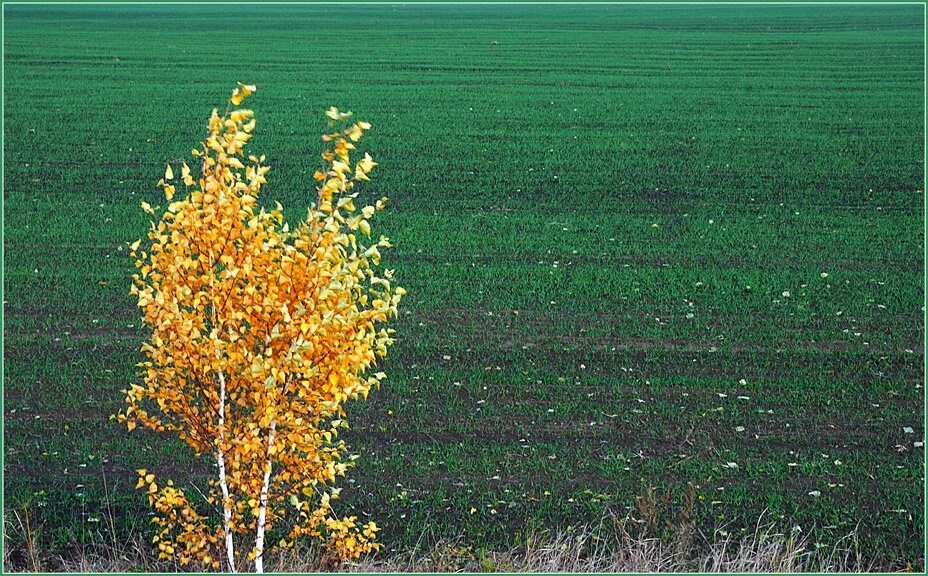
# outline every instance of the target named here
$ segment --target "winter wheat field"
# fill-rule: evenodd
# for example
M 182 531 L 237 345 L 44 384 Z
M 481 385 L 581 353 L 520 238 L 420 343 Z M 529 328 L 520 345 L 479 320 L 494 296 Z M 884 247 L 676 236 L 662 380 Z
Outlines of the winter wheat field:
M 382 388 L 349 409 L 348 443 L 360 459 L 344 481 L 339 508 L 381 525 L 381 559 L 448 538 L 479 557 L 518 546 L 528 534 L 612 522 L 662 538 L 691 525 L 709 542 L 754 533 L 759 524 L 786 535 L 802 534 L 808 548 L 829 547 L 852 533 L 864 556 L 883 569 L 924 567 L 924 7 L 913 5 L 881 6 L 4 6 L 3 474 L 5 567 L 33 569 L 33 552 L 51 569 L 94 547 L 147 534 L 147 501 L 134 488 L 137 467 L 194 480 L 210 473 L 176 437 L 133 431 L 109 418 L 124 405 L 121 390 L 138 379 L 139 348 L 147 333 L 129 290 L 134 267 L 125 247 L 149 228 L 139 202 L 164 203 L 156 184 L 167 161 L 179 162 L 202 137 L 207 117 L 238 81 L 256 84 L 257 133 L 249 145 L 272 165 L 262 202 L 281 201 L 296 220 L 311 201 L 324 109 L 337 105 L 374 125 L 364 143 L 381 165 L 365 193 L 392 197 L 376 224 L 396 245 L 384 258 L 406 290 Z

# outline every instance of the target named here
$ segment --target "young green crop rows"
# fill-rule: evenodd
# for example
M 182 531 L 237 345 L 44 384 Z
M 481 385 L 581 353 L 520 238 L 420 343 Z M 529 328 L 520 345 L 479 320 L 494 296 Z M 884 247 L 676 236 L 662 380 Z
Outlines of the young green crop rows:
M 46 548 L 65 551 L 100 528 L 108 500 L 123 535 L 145 526 L 145 501 L 133 489 L 135 468 L 208 475 L 175 440 L 126 430 L 109 420 L 134 374 L 145 332 L 128 291 L 132 267 L 125 244 L 143 236 L 149 222 L 138 203 L 164 204 L 156 183 L 167 161 L 186 159 L 212 107 L 221 104 L 236 80 L 257 84 L 255 150 L 273 166 L 264 201 L 280 200 L 296 220 L 310 203 L 323 109 L 334 104 L 374 124 L 366 145 L 381 164 L 365 195 L 389 194 L 392 206 L 374 222 L 397 246 L 385 259 L 409 294 L 404 300 L 384 387 L 350 413 L 352 448 L 363 457 L 347 479 L 342 506 L 379 522 L 387 549 L 412 547 L 420 537 L 461 536 L 473 546 L 504 546 L 534 525 L 551 528 L 598 521 L 607 510 L 621 517 L 650 486 L 682 508 L 688 482 L 695 486 L 694 520 L 703 532 L 752 530 L 759 518 L 833 542 L 856 527 L 868 554 L 893 567 L 923 563 L 924 417 L 923 18 L 919 6 L 466 6 L 266 7 L 249 11 L 225 6 L 7 7 L 5 14 L 4 494 L 7 511 L 26 506 L 41 518 Z

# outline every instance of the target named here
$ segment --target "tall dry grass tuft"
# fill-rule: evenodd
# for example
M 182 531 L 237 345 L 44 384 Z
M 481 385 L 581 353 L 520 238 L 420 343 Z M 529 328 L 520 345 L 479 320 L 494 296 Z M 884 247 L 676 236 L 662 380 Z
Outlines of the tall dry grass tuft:
M 39 557 L 38 544 L 41 534 L 41 526 L 34 523 L 30 516 L 30 508 L 25 505 L 4 514 L 3 531 L 4 544 L 3 551 L 3 561 L 4 571 L 9 571 L 9 567 L 15 562 L 21 564 L 21 571 L 39 572 L 43 571 L 43 564 Z
M 104 490 L 100 520 L 92 524 L 84 523 L 82 527 L 85 536 L 82 542 L 75 543 L 70 552 L 51 552 L 45 548 L 42 524 L 35 519 L 34 509 L 31 502 L 23 502 L 3 511 L 3 572 L 113 572 L 169 570 L 173 568 L 153 561 L 152 547 L 149 535 L 136 525 L 127 534 L 118 530 L 116 514 L 111 495 L 111 490 L 104 472 L 103 477 Z

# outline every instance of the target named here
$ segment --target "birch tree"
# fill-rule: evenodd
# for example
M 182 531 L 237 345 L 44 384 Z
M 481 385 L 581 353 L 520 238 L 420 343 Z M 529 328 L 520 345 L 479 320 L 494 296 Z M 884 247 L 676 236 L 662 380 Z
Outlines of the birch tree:
M 310 184 L 307 216 L 292 228 L 285 222 L 282 205 L 262 206 L 259 200 L 269 170 L 264 157 L 245 153 L 256 127 L 253 111 L 238 107 L 256 88 L 239 83 L 223 113 L 213 110 L 204 140 L 192 152 L 194 167 L 168 165 L 160 183 L 168 206 L 164 209 L 141 205 L 154 218 L 146 240 L 129 245 L 138 270 L 131 288 L 152 335 L 142 346 L 141 381 L 126 389 L 126 406 L 117 418 L 131 430 L 140 427 L 180 437 L 213 470 L 208 479 L 163 480 L 140 468 L 137 487 L 146 491 L 154 513 L 155 543 L 160 558 L 191 565 L 234 572 L 248 568 L 262 573 L 268 553 L 302 538 L 321 538 L 333 560 L 349 560 L 375 549 L 376 523 L 335 515 L 332 503 L 338 496 L 335 479 L 345 474 L 352 461 L 338 435 L 345 425 L 344 403 L 364 397 L 386 377 L 375 368 L 393 342 L 393 331 L 383 327 L 395 314 L 404 290 L 393 286 L 391 270 L 379 271 L 381 250 L 391 246 L 386 236 L 372 238 L 370 219 L 385 206 L 386 197 L 364 204 L 354 186 L 368 180 L 376 164 L 368 153 L 356 160 L 356 145 L 370 125 L 332 107 L 327 112 L 328 130 L 322 137 L 321 165 Z

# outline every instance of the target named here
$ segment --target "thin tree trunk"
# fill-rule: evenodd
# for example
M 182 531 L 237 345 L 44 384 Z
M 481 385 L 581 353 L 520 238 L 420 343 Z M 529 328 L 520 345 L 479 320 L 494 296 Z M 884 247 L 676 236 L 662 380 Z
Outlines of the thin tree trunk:
M 268 442 L 267 454 L 263 482 L 260 496 L 259 513 L 257 523 L 257 531 L 255 543 L 255 572 L 260 574 L 264 572 L 263 561 L 264 543 L 269 486 L 272 471 L 271 452 L 274 443 L 276 431 L 276 419 L 271 421 Z
M 233 535 L 231 529 L 231 504 L 226 476 L 225 463 L 223 448 L 225 437 L 225 408 L 226 384 L 223 372 L 219 372 L 220 390 L 219 419 L 219 445 L 217 449 L 217 460 L 220 484 L 223 497 L 223 510 L 225 541 L 227 557 L 230 572 L 236 573 Z

